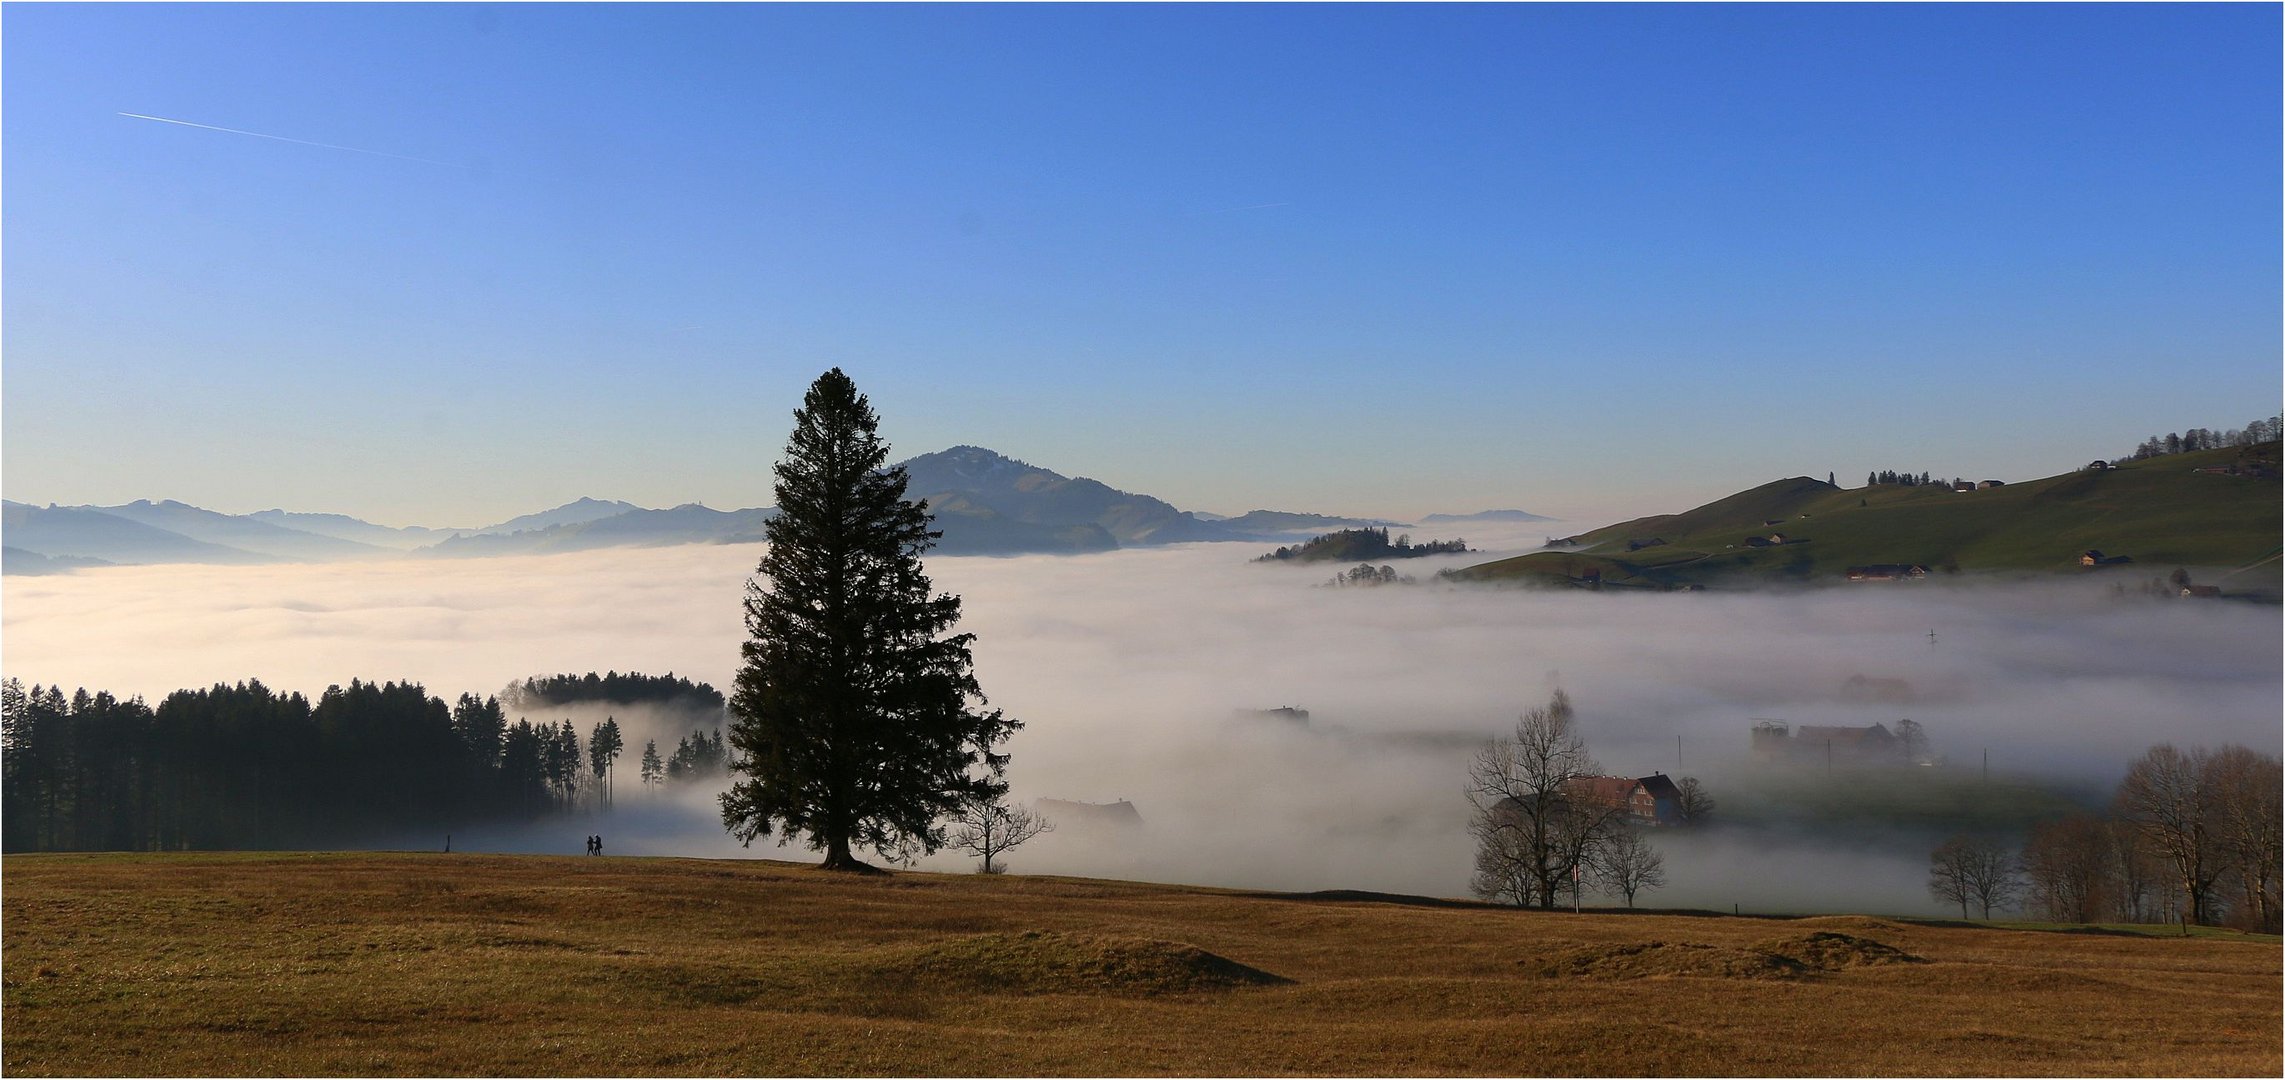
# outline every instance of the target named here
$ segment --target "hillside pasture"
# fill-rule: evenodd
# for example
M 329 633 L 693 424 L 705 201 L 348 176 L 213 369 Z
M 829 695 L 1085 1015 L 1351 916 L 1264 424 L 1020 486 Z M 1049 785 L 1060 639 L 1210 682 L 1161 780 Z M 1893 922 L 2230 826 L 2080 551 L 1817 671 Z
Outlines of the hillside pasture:
M 1453 575 L 1463 580 L 1563 584 L 1598 569 L 1603 584 L 1663 587 L 1721 582 L 1841 582 L 1848 567 L 1875 564 L 1923 564 L 1941 578 L 1956 573 L 2087 574 L 2125 581 L 2148 580 L 2188 567 L 2200 583 L 2219 583 L 2229 592 L 2275 600 L 2279 592 L 2278 531 L 2282 490 L 2278 478 L 2213 474 L 2202 469 L 2233 464 L 2258 449 L 2274 467 L 2275 443 L 2262 448 L 2215 450 L 2164 456 L 2099 471 L 2081 471 L 1969 492 L 1954 492 L 1948 484 L 1840 488 L 1805 477 L 1777 480 L 1681 513 L 1638 519 L 1583 533 L 1575 549 L 1534 553 L 1470 567 Z M 2090 548 L 2127 561 L 2082 568 L 2079 555 Z M 1782 533 L 1786 543 L 1748 547 L 1747 539 Z M 1656 538 L 1664 543 L 1629 550 L 1629 544 Z

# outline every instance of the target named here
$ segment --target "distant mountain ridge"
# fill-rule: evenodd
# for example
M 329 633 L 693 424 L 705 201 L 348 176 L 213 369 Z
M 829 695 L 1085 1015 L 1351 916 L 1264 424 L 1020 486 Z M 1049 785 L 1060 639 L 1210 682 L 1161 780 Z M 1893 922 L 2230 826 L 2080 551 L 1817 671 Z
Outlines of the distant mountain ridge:
M 1558 519 L 1514 509 L 1496 509 L 1467 514 L 1431 514 L 1421 520 L 1420 524 L 1426 525 L 1445 524 L 1458 524 L 1476 522 L 1499 523 L 1520 523 L 1554 521 Z
M 761 541 L 774 507 L 719 511 L 695 503 L 664 509 L 646 509 L 624 501 L 585 498 L 480 528 L 387 527 L 340 514 L 269 510 L 233 516 L 174 501 L 139 501 L 118 506 L 44 507 L 6 502 L 6 573 L 54 573 L 107 564 L 303 562 L 405 555 L 451 558 L 580 551 L 614 547 Z M 1397 522 L 1267 510 L 1211 521 L 1152 496 L 1121 490 L 1087 477 L 1069 477 L 981 447 L 965 445 L 904 460 L 910 498 L 926 500 L 942 538 L 934 552 L 948 555 L 1094 552 L 1184 542 L 1289 540 L 1341 528 L 1387 527 Z
M 1091 478 L 1066 476 L 981 447 L 964 445 L 902 461 L 908 477 L 907 497 L 925 499 L 944 537 L 936 550 L 949 554 L 1006 554 L 1098 551 L 1121 547 L 1219 541 L 1258 541 L 1333 528 L 1394 524 L 1372 520 L 1259 510 L 1237 517 L 1209 520 L 1153 496 L 1120 490 Z

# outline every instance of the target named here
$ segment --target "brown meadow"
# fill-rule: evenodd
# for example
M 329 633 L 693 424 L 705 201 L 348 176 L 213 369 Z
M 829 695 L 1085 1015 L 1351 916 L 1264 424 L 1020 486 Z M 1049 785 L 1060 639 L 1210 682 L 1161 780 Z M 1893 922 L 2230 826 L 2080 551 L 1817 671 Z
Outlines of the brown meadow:
M 1366 894 L 1276 894 L 1057 877 L 830 873 L 784 862 L 367 853 L 7 856 L 4 865 L 4 1070 L 15 1075 L 97 1074 L 728 1075 L 738 1074 L 2277 1075 L 2281 1067 L 2280 948 L 2277 939 L 2038 931 L 1850 916 L 1795 919 L 1609 912 L 1575 915 Z

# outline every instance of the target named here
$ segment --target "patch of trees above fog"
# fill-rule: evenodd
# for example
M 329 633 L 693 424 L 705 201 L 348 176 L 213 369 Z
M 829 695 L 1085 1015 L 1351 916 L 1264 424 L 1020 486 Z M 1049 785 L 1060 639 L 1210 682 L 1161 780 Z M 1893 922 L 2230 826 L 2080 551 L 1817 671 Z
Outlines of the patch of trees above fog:
M 687 703 L 699 707 L 682 715 L 691 728 L 668 759 L 645 746 L 644 784 L 696 780 L 726 775 L 728 754 L 718 725 L 723 697 L 710 687 L 675 678 L 612 674 L 609 678 L 560 676 L 514 683 L 501 698 L 462 694 L 452 706 L 415 683 L 352 683 L 328 688 L 314 703 L 300 693 L 279 693 L 257 681 L 172 692 L 157 705 L 84 690 L 0 683 L 0 847 L 8 851 L 313 848 L 448 831 L 490 821 L 525 821 L 556 813 L 609 806 L 616 761 L 627 748 L 616 716 L 607 716 L 583 735 L 569 720 L 510 718 L 505 696 L 534 711 L 577 704 Z M 585 696 L 609 685 L 628 699 Z
M 1362 562 L 1373 559 L 1418 557 L 1441 554 L 1463 554 L 1469 551 L 1463 539 L 1412 544 L 1409 534 L 1400 535 L 1392 541 L 1387 527 L 1374 527 L 1342 530 L 1318 536 L 1300 545 L 1280 547 L 1255 562 L 1290 561 L 1310 562 L 1323 561 Z

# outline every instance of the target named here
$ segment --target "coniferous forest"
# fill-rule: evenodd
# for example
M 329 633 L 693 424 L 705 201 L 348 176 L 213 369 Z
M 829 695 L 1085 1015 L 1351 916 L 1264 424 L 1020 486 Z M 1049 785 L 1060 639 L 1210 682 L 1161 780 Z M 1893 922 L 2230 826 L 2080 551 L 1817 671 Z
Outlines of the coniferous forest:
M 171 693 L 159 702 L 6 680 L 0 688 L 0 843 L 6 851 L 278 849 L 330 847 L 446 833 L 478 824 L 528 822 L 559 813 L 607 806 L 613 776 L 637 771 L 614 716 L 581 732 L 570 719 L 507 718 L 511 711 L 540 713 L 570 705 L 670 704 L 686 730 L 666 767 L 638 776 L 644 785 L 720 777 L 727 769 L 720 727 L 722 695 L 709 686 L 670 676 L 616 674 L 525 679 L 497 697 L 463 694 L 451 705 L 416 683 L 353 682 L 330 687 L 315 701 L 253 681 Z

